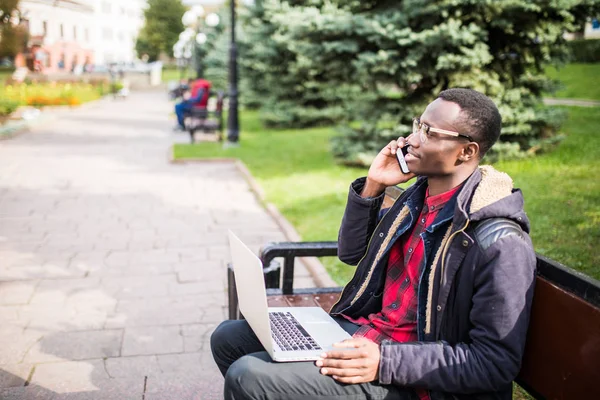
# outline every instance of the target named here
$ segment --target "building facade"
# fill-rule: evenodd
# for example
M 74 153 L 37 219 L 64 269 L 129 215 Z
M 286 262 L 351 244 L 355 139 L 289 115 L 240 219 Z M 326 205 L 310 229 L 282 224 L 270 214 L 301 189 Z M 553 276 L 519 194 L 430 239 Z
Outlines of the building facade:
M 21 0 L 19 7 L 29 31 L 29 41 L 27 50 L 16 58 L 17 67 L 27 66 L 30 70 L 44 73 L 71 72 L 79 73 L 91 69 L 95 66 L 105 66 L 112 63 L 130 63 L 136 60 L 135 43 L 139 31 L 143 24 L 143 10 L 147 0 Z
M 34 71 L 51 73 L 65 71 L 73 71 L 94 63 L 92 32 L 94 9 L 84 1 L 68 0 L 59 1 L 49 0 L 21 0 L 20 8 L 23 19 L 28 26 L 29 34 L 28 46 L 25 52 L 17 56 L 16 63 L 19 67 L 25 66 Z

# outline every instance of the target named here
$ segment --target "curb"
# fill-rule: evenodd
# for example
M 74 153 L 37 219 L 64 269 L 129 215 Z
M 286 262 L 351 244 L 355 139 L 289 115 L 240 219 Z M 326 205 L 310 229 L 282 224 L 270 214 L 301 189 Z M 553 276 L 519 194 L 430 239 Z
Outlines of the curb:
M 38 118 L 33 120 L 19 120 L 9 126 L 0 127 L 0 140 L 6 140 L 11 139 L 24 133 L 29 132 L 40 124 L 48 122 L 54 120 L 56 116 L 55 114 L 50 114 L 42 115 Z
M 236 158 L 225 158 L 203 159 L 190 158 L 180 159 L 175 159 L 173 153 L 173 147 L 170 147 L 168 155 L 168 161 L 173 164 L 202 163 L 233 163 L 239 172 L 241 173 L 260 203 L 264 205 L 265 209 L 281 230 L 289 241 L 295 242 L 302 241 L 301 237 L 290 222 L 283 216 L 274 204 L 266 202 L 264 192 L 260 186 L 256 181 L 244 163 L 240 160 Z M 331 278 L 322 264 L 317 257 L 300 257 L 299 260 L 306 268 L 317 287 L 337 287 L 341 286 Z
M 30 124 L 26 121 L 19 121 L 15 123 L 8 126 L 5 125 L 0 127 L 0 140 L 6 140 L 11 139 L 17 136 L 30 130 Z

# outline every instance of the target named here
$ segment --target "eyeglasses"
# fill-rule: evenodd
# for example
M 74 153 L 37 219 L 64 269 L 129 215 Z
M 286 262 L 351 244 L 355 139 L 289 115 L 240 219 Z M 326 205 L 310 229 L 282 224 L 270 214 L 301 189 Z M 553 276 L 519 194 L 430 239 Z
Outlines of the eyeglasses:
M 430 132 L 448 135 L 455 137 L 460 137 L 468 139 L 470 142 L 474 142 L 473 138 L 468 135 L 461 134 L 457 132 L 436 128 L 431 127 L 424 123 L 421 123 L 419 118 L 413 118 L 413 122 L 412 133 L 419 136 L 421 143 L 425 143 L 430 136 Z

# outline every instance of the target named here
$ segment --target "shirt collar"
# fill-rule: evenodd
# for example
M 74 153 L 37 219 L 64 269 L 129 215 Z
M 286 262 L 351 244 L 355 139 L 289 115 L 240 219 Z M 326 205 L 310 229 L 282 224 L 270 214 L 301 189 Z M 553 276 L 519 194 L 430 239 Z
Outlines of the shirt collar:
M 428 211 L 434 211 L 442 209 L 445 205 L 460 188 L 461 188 L 462 184 L 446 192 L 433 196 L 429 196 L 429 188 L 427 188 L 426 192 L 425 205 Z

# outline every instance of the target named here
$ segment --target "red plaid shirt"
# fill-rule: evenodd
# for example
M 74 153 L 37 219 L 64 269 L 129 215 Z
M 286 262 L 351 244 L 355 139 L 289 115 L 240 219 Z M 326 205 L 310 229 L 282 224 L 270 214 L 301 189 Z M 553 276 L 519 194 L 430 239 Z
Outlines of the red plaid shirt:
M 429 197 L 429 190 L 427 190 L 424 206 L 418 220 L 409 236 L 403 235 L 393 246 L 390 250 L 387 269 L 387 275 L 384 287 L 382 302 L 382 310 L 378 313 L 370 314 L 367 318 L 361 317 L 355 320 L 345 316 L 344 317 L 352 322 L 362 326 L 354 333 L 354 337 L 365 337 L 376 343 L 380 343 L 385 339 L 397 342 L 409 342 L 417 340 L 417 299 L 419 276 L 424 263 L 424 248 L 422 239 L 420 235 L 432 224 L 439 212 L 458 190 L 460 186 L 444 193 Z M 428 392 L 424 390 L 416 390 L 421 399 L 429 399 Z

